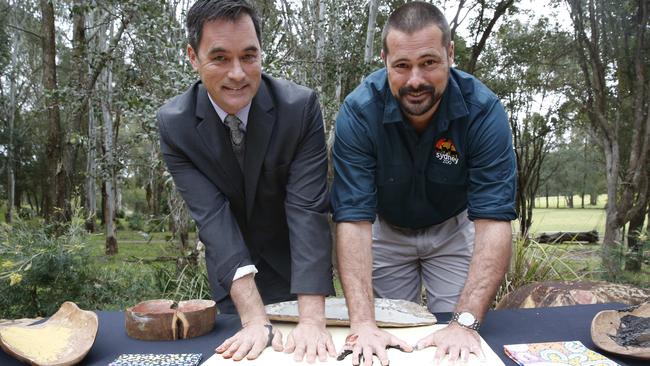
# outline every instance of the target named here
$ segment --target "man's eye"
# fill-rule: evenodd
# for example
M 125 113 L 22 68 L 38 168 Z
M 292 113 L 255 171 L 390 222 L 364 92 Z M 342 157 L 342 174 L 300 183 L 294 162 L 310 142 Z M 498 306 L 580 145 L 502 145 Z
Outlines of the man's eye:
M 245 55 L 243 58 L 244 61 L 247 62 L 255 62 L 257 59 L 257 55 L 249 54 L 251 55 Z
M 393 66 L 396 68 L 404 69 L 409 67 L 408 66 L 408 65 L 404 63 L 399 63 Z
M 222 62 L 226 60 L 227 59 L 223 56 L 219 55 L 212 57 L 212 60 L 218 62 Z

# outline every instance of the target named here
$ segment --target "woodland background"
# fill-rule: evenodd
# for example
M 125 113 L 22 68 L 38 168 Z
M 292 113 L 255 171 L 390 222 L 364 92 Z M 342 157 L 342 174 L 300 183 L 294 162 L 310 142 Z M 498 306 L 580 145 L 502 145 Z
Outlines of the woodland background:
M 90 308 L 120 309 L 146 298 L 165 296 L 181 298 L 210 296 L 193 224 L 161 160 L 154 112 L 168 99 L 184 91 L 197 77 L 187 60 L 184 20 L 192 0 L 26 0 L 16 1 L 0 0 L 0 196 L 5 220 L 0 233 L 0 318 L 50 313 L 65 299 Z M 592 278 L 650 286 L 646 219 L 650 201 L 650 47 L 649 0 L 443 0 L 433 2 L 447 13 L 456 46 L 456 67 L 477 76 L 501 98 L 510 118 L 518 165 L 518 182 L 515 262 L 501 294 L 529 281 L 551 278 Z M 405 0 L 255 0 L 262 22 L 263 70 L 269 74 L 293 80 L 318 91 L 329 138 L 340 103 L 366 75 L 383 65 L 379 57 L 381 28 L 389 13 Z M 547 209 L 573 210 L 569 230 L 583 230 L 587 210 L 603 214 L 596 225 L 584 229 L 601 229 L 599 246 L 585 249 L 581 244 L 548 247 L 534 241 L 536 215 Z M 577 248 L 591 255 L 576 258 L 568 253 Z M 544 230 L 568 230 L 550 225 Z

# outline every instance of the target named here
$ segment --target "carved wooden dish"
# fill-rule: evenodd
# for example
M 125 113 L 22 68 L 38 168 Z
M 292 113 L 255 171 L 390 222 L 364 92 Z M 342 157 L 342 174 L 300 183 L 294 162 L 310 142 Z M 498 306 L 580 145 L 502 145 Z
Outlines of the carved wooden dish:
M 424 307 L 418 304 L 409 301 L 378 298 L 375 301 L 375 316 L 378 327 L 408 327 L 430 325 L 436 324 L 437 318 Z M 325 305 L 326 325 L 347 326 L 350 324 L 347 306 L 344 298 L 327 298 Z M 267 315 L 270 320 L 286 322 L 298 322 L 299 318 L 297 301 L 289 301 L 268 305 L 265 307 Z
M 620 310 L 608 310 L 599 312 L 594 318 L 591 325 L 591 337 L 595 345 L 608 352 L 639 359 L 650 360 L 650 347 L 622 346 L 615 342 L 612 336 L 616 336 L 621 322 L 621 318 L 626 315 L 633 315 L 639 317 L 650 317 L 650 303 L 645 303 L 636 307 Z
M 64 366 L 78 364 L 90 350 L 95 340 L 98 328 L 98 319 L 95 313 L 79 309 L 74 302 L 65 302 L 55 314 L 41 324 L 30 325 L 39 319 L 22 319 L 17 321 L 0 324 L 0 345 L 6 353 L 19 360 L 32 365 L 49 366 Z
M 129 337 L 142 340 L 166 340 L 187 339 L 203 335 L 210 332 L 214 326 L 216 315 L 216 303 L 211 300 L 194 300 L 182 301 L 176 304 L 173 300 L 160 299 L 145 301 L 127 309 L 125 313 L 125 327 Z

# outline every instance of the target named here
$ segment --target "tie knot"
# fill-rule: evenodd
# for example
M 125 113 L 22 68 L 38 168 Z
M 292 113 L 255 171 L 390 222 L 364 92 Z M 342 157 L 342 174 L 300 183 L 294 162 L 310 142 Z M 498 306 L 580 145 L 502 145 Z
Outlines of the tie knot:
M 229 127 L 230 131 L 231 142 L 235 145 L 241 145 L 244 137 L 244 133 L 241 128 L 242 122 L 237 116 L 230 114 L 226 116 L 224 123 Z
M 225 119 L 225 124 L 232 130 L 239 130 L 242 123 L 240 119 L 235 115 L 231 114 L 228 114 Z

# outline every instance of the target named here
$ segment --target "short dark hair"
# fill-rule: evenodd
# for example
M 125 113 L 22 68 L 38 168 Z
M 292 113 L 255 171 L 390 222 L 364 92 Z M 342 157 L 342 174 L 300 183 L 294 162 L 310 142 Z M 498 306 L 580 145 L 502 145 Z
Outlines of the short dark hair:
M 253 23 L 258 40 L 261 46 L 261 35 L 259 18 L 254 7 L 245 0 L 198 0 L 192 6 L 187 14 L 186 23 L 188 42 L 193 49 L 198 53 L 198 46 L 201 40 L 203 25 L 207 22 L 219 19 L 226 19 L 234 22 L 242 16 L 246 14 L 250 17 Z
M 384 26 L 382 33 L 382 42 L 384 54 L 388 54 L 387 39 L 388 32 L 393 29 L 409 34 L 413 33 L 420 30 L 429 25 L 434 24 L 442 31 L 443 37 L 443 46 L 446 47 L 450 44 L 451 38 L 451 32 L 447 21 L 444 15 L 437 7 L 432 4 L 418 1 L 414 1 L 405 4 L 397 8 L 389 17 Z

